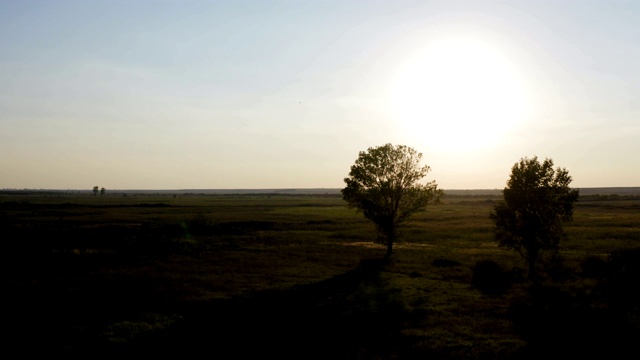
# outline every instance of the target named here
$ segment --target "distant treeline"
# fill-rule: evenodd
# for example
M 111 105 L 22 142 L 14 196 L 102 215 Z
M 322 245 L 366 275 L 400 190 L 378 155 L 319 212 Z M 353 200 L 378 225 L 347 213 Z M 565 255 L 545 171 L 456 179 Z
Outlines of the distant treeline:
M 274 196 L 293 195 L 341 196 L 340 188 L 313 188 L 307 189 L 302 188 L 298 189 L 193 189 L 171 190 L 107 190 L 107 194 L 112 196 L 125 195 L 174 195 L 187 196 L 220 195 Z M 594 201 L 633 200 L 640 198 L 640 187 L 602 187 L 600 188 L 579 188 L 580 198 Z M 0 189 L 0 195 L 91 195 L 93 190 L 58 190 L 36 189 Z M 452 197 L 471 197 L 502 196 L 502 189 L 444 189 L 445 196 Z
M 473 197 L 502 196 L 502 189 L 467 189 L 463 190 L 455 189 L 449 189 L 451 190 L 444 189 L 444 195 L 448 197 Z
M 593 188 L 579 188 L 580 193 L 581 197 L 588 195 L 640 195 L 640 187 L 595 187 Z
M 62 195 L 81 194 L 81 191 L 74 191 L 46 190 L 39 190 L 21 189 L 19 190 L 5 189 L 0 190 L 0 195 Z M 85 192 L 90 194 L 90 191 Z
M 640 194 L 634 195 L 629 195 L 607 194 L 594 194 L 592 195 L 581 195 L 579 199 L 581 201 L 614 201 L 635 200 L 640 200 Z

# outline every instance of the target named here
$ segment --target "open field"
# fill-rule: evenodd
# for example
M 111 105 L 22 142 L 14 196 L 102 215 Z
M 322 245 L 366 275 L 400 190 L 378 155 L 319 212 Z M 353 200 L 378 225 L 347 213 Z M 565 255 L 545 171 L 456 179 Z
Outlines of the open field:
M 403 358 L 468 359 L 505 359 L 538 358 L 546 354 L 622 356 L 638 357 L 635 342 L 640 336 L 640 198 L 634 195 L 587 195 L 577 203 L 573 222 L 567 225 L 568 240 L 563 243 L 559 261 L 549 266 L 543 287 L 530 287 L 522 273 L 525 266 L 518 254 L 496 247 L 488 214 L 499 197 L 492 195 L 445 196 L 443 202 L 414 217 L 404 230 L 390 262 L 381 261 L 386 247 L 376 244 L 372 225 L 334 194 L 294 195 L 272 194 L 219 195 L 149 194 L 91 196 L 87 195 L 4 195 L 0 196 L 4 308 L 4 346 L 25 352 L 47 350 L 51 353 L 74 354 L 208 354 L 226 358 L 241 358 L 254 354 L 294 358 L 369 359 Z M 499 266 L 499 272 L 484 272 L 477 265 L 488 260 Z

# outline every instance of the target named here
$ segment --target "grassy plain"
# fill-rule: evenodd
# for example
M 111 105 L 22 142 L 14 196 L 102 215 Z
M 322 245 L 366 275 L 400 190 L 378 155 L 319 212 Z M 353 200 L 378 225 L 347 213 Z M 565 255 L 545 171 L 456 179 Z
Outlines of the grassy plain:
M 0 195 L 4 308 L 4 349 L 17 348 L 24 353 L 42 351 L 73 355 L 112 354 L 156 354 L 197 355 L 203 351 L 217 358 L 242 358 L 258 354 L 288 358 L 375 359 L 525 359 L 564 353 L 568 356 L 639 354 L 634 345 L 640 332 L 640 197 L 583 197 L 577 204 L 573 223 L 566 225 L 568 240 L 562 244 L 559 260 L 549 266 L 543 286 L 532 287 L 523 276 L 525 265 L 517 253 L 499 248 L 493 240 L 489 214 L 499 196 L 445 196 L 443 203 L 416 215 L 405 227 L 391 261 L 382 261 L 386 248 L 376 244 L 372 225 L 335 195 L 172 195 L 100 196 L 55 194 L 25 195 Z M 492 272 L 478 267 L 483 263 L 499 267 Z

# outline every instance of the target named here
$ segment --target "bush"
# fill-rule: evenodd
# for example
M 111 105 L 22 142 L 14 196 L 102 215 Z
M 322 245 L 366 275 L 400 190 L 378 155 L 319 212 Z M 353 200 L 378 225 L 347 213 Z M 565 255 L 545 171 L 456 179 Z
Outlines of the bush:
M 203 214 L 199 213 L 191 216 L 180 221 L 180 225 L 182 228 L 184 233 L 188 238 L 192 235 L 205 235 L 210 233 L 215 224 L 214 220 Z
M 433 266 L 441 268 L 448 267 L 452 267 L 459 266 L 462 264 L 459 262 L 454 260 L 444 259 L 437 259 L 432 262 Z
M 473 269 L 472 284 L 477 289 L 486 294 L 501 294 L 505 292 L 509 285 L 508 276 L 503 270 L 499 264 L 491 260 L 482 260 L 477 262 Z
M 565 264 L 565 258 L 559 255 L 553 255 L 549 260 L 544 262 L 543 268 L 544 272 L 548 277 L 554 281 L 566 281 L 575 280 L 574 270 L 569 267 Z
M 580 263 L 582 276 L 590 278 L 598 278 L 606 276 L 608 271 L 607 266 L 607 262 L 603 258 L 594 256 L 589 256 Z

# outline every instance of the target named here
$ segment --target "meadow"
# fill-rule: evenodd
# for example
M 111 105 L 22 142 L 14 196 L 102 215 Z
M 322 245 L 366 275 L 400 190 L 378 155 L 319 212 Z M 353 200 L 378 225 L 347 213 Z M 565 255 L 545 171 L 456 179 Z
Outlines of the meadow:
M 281 358 L 330 359 L 525 359 L 556 355 L 637 358 L 636 343 L 640 338 L 640 196 L 582 196 L 575 207 L 574 221 L 566 225 L 567 236 L 556 259 L 548 263 L 542 284 L 534 286 L 526 280 L 526 265 L 517 253 L 496 246 L 489 215 L 499 195 L 445 195 L 441 204 L 430 206 L 406 223 L 391 260 L 383 260 L 386 248 L 376 243 L 373 225 L 334 194 L 293 195 L 271 194 L 175 194 L 99 195 L 54 193 L 26 194 L 0 194 L 0 224 L 2 229 L 3 349 L 17 349 L 24 354 L 45 350 L 50 354 L 77 355 L 208 355 L 222 359 L 274 355 Z

